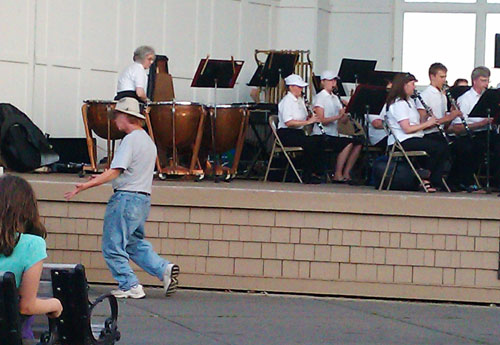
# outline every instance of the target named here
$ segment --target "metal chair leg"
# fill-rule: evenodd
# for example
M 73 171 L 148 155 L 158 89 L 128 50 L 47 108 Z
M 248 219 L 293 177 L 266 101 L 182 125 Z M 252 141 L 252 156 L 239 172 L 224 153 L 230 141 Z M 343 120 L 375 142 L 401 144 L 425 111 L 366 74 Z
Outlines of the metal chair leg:
M 272 161 L 274 157 L 276 145 L 276 139 L 273 144 L 273 147 L 270 156 L 266 171 L 264 178 L 264 182 L 267 182 L 268 175 L 271 167 Z

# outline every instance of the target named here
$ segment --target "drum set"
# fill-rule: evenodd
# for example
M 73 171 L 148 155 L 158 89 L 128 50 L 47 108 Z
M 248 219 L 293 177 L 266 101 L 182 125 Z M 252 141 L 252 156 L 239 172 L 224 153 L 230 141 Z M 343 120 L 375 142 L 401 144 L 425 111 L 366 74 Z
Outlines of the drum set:
M 157 148 L 156 168 L 160 179 L 182 176 L 191 177 L 197 180 L 201 180 L 206 176 L 214 176 L 217 181 L 220 177 L 226 181 L 232 180 L 236 175 L 242 151 L 249 120 L 250 108 L 248 104 L 241 103 L 217 105 L 204 105 L 199 103 L 170 101 L 166 102 L 149 102 L 143 112 L 146 118 L 146 129 Z M 114 152 L 116 140 L 122 139 L 125 135 L 118 130 L 112 118 L 116 101 L 86 100 L 82 107 L 82 114 L 87 141 L 87 145 L 90 159 L 90 166 L 83 168 L 87 171 L 97 172 L 103 168 L 109 168 Z M 107 141 L 107 161 L 105 166 L 99 166 L 97 159 L 96 141 L 93 134 Z M 221 163 L 219 157 L 230 150 L 234 150 L 234 157 L 230 166 L 225 163 Z

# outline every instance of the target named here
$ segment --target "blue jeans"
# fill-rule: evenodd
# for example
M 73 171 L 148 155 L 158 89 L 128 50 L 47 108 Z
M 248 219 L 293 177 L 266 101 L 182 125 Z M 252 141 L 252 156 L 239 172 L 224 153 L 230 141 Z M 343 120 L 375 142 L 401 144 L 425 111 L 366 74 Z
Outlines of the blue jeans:
M 102 249 L 104 258 L 114 278 L 118 282 L 120 290 L 128 290 L 140 283 L 129 264 L 130 259 L 143 269 L 148 273 L 157 277 L 162 281 L 165 269 L 169 262 L 158 255 L 153 249 L 151 244 L 144 239 L 144 226 L 150 210 L 150 197 L 142 194 L 130 192 L 117 191 L 111 197 L 108 202 L 104 218 Z

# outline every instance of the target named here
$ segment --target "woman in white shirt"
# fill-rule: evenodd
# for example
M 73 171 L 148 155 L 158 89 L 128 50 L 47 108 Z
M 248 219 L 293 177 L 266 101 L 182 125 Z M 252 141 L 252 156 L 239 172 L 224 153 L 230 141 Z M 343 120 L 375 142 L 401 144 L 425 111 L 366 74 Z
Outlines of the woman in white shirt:
M 425 163 L 426 168 L 431 171 L 430 182 L 425 180 L 428 185 L 442 186 L 442 178 L 448 159 L 448 152 L 446 143 L 439 142 L 424 138 L 424 134 L 423 130 L 436 126 L 437 122 L 436 117 L 430 117 L 426 122 L 420 123 L 420 115 L 417 109 L 414 100 L 410 97 L 414 94 L 416 78 L 411 73 L 396 77 L 387 99 L 387 122 L 392 134 L 388 139 L 389 146 L 394 144 L 396 138 L 402 145 L 404 149 L 409 151 L 420 150 L 427 152 L 429 156 Z M 436 191 L 432 187 L 429 191 Z
M 304 150 L 304 182 L 317 184 L 321 182 L 320 177 L 323 174 L 324 166 L 322 138 L 318 136 L 306 136 L 303 129 L 304 126 L 315 123 L 320 121 L 315 114 L 309 117 L 302 95 L 302 89 L 308 85 L 299 75 L 293 74 L 284 79 L 288 88 L 288 92 L 278 105 L 278 115 L 279 119 L 278 130 L 278 134 L 280 139 L 285 146 L 291 146 L 302 147 Z
M 323 125 L 325 137 L 325 146 L 332 148 L 339 152 L 337 159 L 334 176 L 332 181 L 336 183 L 342 183 L 351 181 L 350 173 L 361 151 L 362 145 L 358 140 L 346 137 L 340 137 L 338 131 L 338 121 L 346 122 L 347 118 L 345 111 L 339 97 L 332 92 L 337 85 L 336 76 L 332 71 L 324 71 L 321 75 L 321 83 L 323 88 L 316 96 L 314 102 L 314 111 Z M 318 124 L 314 124 L 313 131 L 313 135 L 322 135 L 323 133 Z
M 134 55 L 133 57 L 134 63 L 123 70 L 119 76 L 117 86 L 117 94 L 115 97 L 115 101 L 127 97 L 131 97 L 137 99 L 139 102 L 146 103 L 148 99 L 146 93 L 147 91 L 148 77 L 146 73 L 155 59 L 155 52 L 153 48 L 149 46 L 140 46 L 134 51 Z

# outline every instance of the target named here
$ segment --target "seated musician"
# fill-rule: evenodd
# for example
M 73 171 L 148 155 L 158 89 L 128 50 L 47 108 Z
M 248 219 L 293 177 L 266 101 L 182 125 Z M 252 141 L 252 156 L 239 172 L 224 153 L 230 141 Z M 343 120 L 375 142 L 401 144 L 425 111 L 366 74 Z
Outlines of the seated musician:
M 134 52 L 133 58 L 134 62 L 122 71 L 118 78 L 117 89 L 117 94 L 115 97 L 115 101 L 127 97 L 131 97 L 136 99 L 140 102 L 145 103 L 148 101 L 146 93 L 147 89 L 148 79 L 146 72 L 154 61 L 155 59 L 155 52 L 153 48 L 149 46 L 139 46 Z
M 423 130 L 436 126 L 437 121 L 434 117 L 430 117 L 426 122 L 420 123 L 420 115 L 417 109 L 414 100 L 410 97 L 414 94 L 416 78 L 411 74 L 404 74 L 396 77 L 387 99 L 387 124 L 392 134 L 388 139 L 388 145 L 393 145 L 396 137 L 405 150 L 414 151 L 414 150 L 425 151 L 429 156 L 425 163 L 425 167 L 431 171 L 430 180 L 423 180 L 431 193 L 437 191 L 433 186 L 438 187 L 442 187 L 442 178 L 443 172 L 447 158 L 447 148 L 445 143 L 424 138 L 424 134 Z
M 316 96 L 314 102 L 314 111 L 323 125 L 325 137 L 325 146 L 332 148 L 336 151 L 340 152 L 337 159 L 334 176 L 332 181 L 336 183 L 351 182 L 351 171 L 360 153 L 362 146 L 358 140 L 346 137 L 340 137 L 337 125 L 338 121 L 347 121 L 347 117 L 341 101 L 339 97 L 332 92 L 337 86 L 337 80 L 335 74 L 330 71 L 324 71 L 321 75 L 322 90 Z M 318 124 L 314 124 L 313 131 L 314 136 L 323 134 Z
M 318 136 L 306 136 L 303 127 L 307 125 L 319 122 L 319 118 L 314 114 L 309 117 L 302 95 L 302 89 L 308 85 L 299 75 L 293 74 L 284 79 L 288 88 L 288 92 L 278 105 L 278 112 L 279 122 L 277 131 L 280 139 L 285 146 L 296 146 L 304 148 L 304 182 L 317 184 L 322 182 L 320 177 L 323 173 L 323 158 L 322 138 Z
M 472 88 L 457 99 L 457 103 L 467 124 L 469 131 L 467 131 L 460 118 L 453 120 L 450 130 L 457 135 L 456 143 L 460 145 L 461 150 L 457 157 L 456 164 L 460 180 L 459 182 L 465 186 L 467 191 L 475 190 L 474 179 L 473 174 L 476 173 L 480 165 L 483 161 L 487 148 L 487 129 L 489 124 L 493 119 L 489 122 L 485 113 L 485 117 L 470 117 L 469 115 L 479 100 L 481 96 L 488 87 L 491 73 L 487 67 L 481 66 L 475 68 L 471 73 Z M 490 133 L 491 165 L 491 169 L 492 175 L 498 175 L 499 171 L 498 166 L 500 162 L 499 156 L 500 152 L 500 141 L 497 134 Z M 494 176 L 496 185 L 500 182 L 498 176 Z
M 446 142 L 446 138 L 441 134 L 445 132 L 445 127 L 458 116 L 461 115 L 460 110 L 454 109 L 447 113 L 447 98 L 443 92 L 443 88 L 446 83 L 447 69 L 442 63 L 433 63 L 429 68 L 428 72 L 430 80 L 430 84 L 421 94 L 421 98 L 430 109 L 432 114 L 428 114 L 423 104 L 417 98 L 416 102 L 421 118 L 421 123 L 428 119 L 431 115 L 435 116 L 439 125 L 441 125 L 441 132 L 436 125 L 423 131 L 426 138 L 433 140 L 442 141 Z

